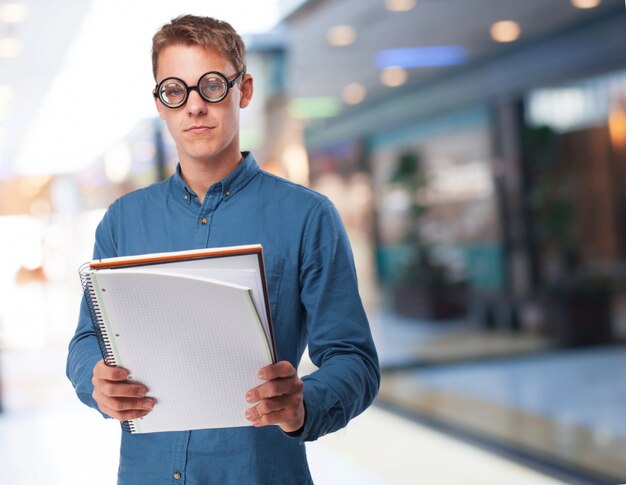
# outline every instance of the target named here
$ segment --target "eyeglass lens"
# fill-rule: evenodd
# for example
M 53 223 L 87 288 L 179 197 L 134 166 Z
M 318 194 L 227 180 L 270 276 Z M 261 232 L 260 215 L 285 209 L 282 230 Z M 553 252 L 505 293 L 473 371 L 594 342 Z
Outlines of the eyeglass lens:
M 212 102 L 219 102 L 227 95 L 228 89 L 228 80 L 218 73 L 208 73 L 200 78 L 197 86 L 188 87 L 182 80 L 175 78 L 171 78 L 163 80 L 158 89 L 158 93 L 159 97 L 164 104 L 170 107 L 178 107 L 183 105 L 186 101 L 189 95 L 189 91 L 193 89 L 197 90 L 201 97 L 207 101 Z

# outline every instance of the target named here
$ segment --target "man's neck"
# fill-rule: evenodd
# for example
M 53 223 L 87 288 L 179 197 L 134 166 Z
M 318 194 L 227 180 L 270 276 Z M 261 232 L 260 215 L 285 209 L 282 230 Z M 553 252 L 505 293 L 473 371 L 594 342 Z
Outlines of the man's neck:
M 238 159 L 234 159 L 226 162 L 212 162 L 186 161 L 180 160 L 181 172 L 182 177 L 186 184 L 195 192 L 201 205 L 204 198 L 210 187 L 221 180 L 233 171 L 244 158 L 241 154 Z

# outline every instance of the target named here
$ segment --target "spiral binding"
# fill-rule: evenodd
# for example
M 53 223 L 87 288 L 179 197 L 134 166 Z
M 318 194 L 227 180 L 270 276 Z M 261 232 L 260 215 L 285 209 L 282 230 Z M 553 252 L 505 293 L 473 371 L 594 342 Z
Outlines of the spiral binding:
M 89 263 L 85 263 L 79 269 L 79 273 L 85 299 L 103 359 L 106 365 L 111 366 L 118 366 L 111 346 L 111 342 L 106 330 L 103 317 L 96 295 L 95 289 L 89 273 Z
M 81 283 L 83 290 L 83 294 L 91 319 L 101 353 L 105 364 L 109 366 L 118 366 L 111 347 L 111 343 L 104 324 L 104 321 L 89 272 L 90 268 L 89 263 L 85 263 L 79 267 L 79 274 Z M 135 423 L 131 421 L 120 422 L 122 430 L 126 432 L 133 433 L 137 431 Z
M 135 433 L 137 430 L 136 426 L 134 421 L 130 420 L 129 421 L 125 421 L 121 422 L 121 426 L 123 431 L 130 433 Z

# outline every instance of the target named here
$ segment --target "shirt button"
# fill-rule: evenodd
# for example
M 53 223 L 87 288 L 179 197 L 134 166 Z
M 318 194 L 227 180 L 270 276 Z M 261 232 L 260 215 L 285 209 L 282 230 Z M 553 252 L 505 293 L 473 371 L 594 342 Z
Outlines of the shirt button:
M 227 197 L 231 196 L 230 195 L 230 191 L 226 190 L 228 191 L 225 191 L 224 195 Z
M 183 198 L 185 199 L 183 200 L 188 200 L 189 198 L 189 197 L 186 193 Z
M 203 217 L 201 220 L 201 224 L 206 225 L 208 221 L 206 217 Z
M 173 474 L 173 478 L 176 480 L 180 480 L 182 477 L 182 476 L 181 472 L 177 471 Z

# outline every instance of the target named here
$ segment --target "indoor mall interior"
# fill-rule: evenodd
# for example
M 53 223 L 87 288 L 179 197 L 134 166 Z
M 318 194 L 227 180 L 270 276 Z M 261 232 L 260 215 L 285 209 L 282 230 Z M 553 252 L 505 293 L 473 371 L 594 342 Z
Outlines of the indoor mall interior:
M 354 256 L 360 291 L 380 360 L 381 386 L 373 405 L 343 429 L 306 444 L 312 476 L 316 484 L 613 484 L 626 482 L 626 369 L 626 83 L 626 8 L 621 0 L 271 0 L 123 2 L 119 0 L 0 0 L 0 468 L 13 485 L 115 484 L 121 427 L 80 403 L 65 374 L 67 348 L 76 328 L 82 290 L 77 268 L 92 258 L 95 229 L 111 203 L 125 193 L 165 180 L 177 169 L 177 147 L 155 109 L 150 54 L 152 33 L 172 18 L 187 12 L 227 20 L 242 34 L 247 50 L 247 71 L 254 76 L 254 100 L 241 114 L 241 148 L 252 152 L 263 170 L 327 195 L 343 218 Z M 298 371 L 304 376 L 316 370 L 306 352 Z

